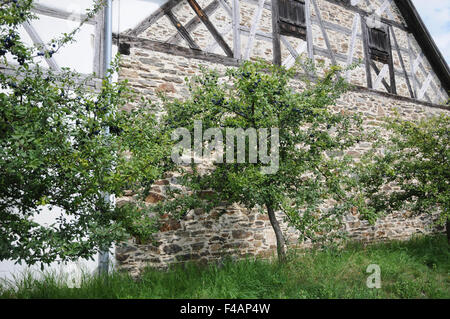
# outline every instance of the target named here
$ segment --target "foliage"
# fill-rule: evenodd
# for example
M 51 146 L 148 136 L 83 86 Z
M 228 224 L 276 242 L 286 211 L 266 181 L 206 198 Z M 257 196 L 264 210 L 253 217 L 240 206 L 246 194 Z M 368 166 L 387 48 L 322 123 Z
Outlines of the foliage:
M 33 17 L 30 11 L 32 0 L 1 1 L 0 53 L 1 62 L 7 71 L 0 74 L 0 260 L 9 259 L 30 264 L 90 257 L 102 248 L 109 247 L 112 242 L 123 239 L 126 233 L 145 233 L 155 222 L 135 208 L 127 207 L 116 207 L 105 201 L 106 194 L 119 196 L 127 189 L 144 190 L 164 172 L 164 159 L 170 156 L 169 149 L 164 149 L 170 140 L 164 136 L 154 117 L 149 113 L 148 101 L 143 100 L 140 108 L 131 112 L 125 111 L 125 106 L 135 99 L 126 82 L 110 83 L 109 77 L 104 80 L 100 92 L 88 88 L 89 80 L 66 68 L 60 72 L 44 69 L 33 59 L 38 56 L 51 57 L 64 45 L 70 42 L 79 28 L 44 46 L 52 49 L 43 52 L 44 47 L 29 47 L 21 39 L 18 32 L 20 24 Z M 45 207 L 51 209 L 56 221 L 50 225 L 39 224 L 35 220 Z M 102 8 L 102 1 L 97 1 L 92 9 L 87 12 L 87 20 Z M 109 74 L 117 70 L 118 60 L 116 60 Z M 57 213 L 58 208 L 63 210 L 64 214 Z M 11 63 L 13 57 L 18 63 Z
M 369 202 L 368 204 L 376 214 L 388 214 L 396 211 L 405 210 L 412 212 L 412 216 L 423 213 L 439 213 L 439 224 L 444 224 L 449 221 L 450 205 L 450 118 L 446 113 L 440 115 L 421 119 L 415 122 L 396 118 L 386 119 L 386 127 L 390 133 L 387 138 L 380 137 L 374 145 L 372 152 L 367 153 L 364 159 L 361 174 L 361 181 L 365 188 Z M 381 148 L 385 149 L 383 153 L 376 151 Z
M 65 282 L 55 274 L 46 276 L 41 280 L 26 276 L 0 288 L 0 298 L 80 298 L 84 299 L 101 298 L 121 299 L 134 298 L 204 299 L 213 298 L 225 299 L 230 298 L 240 298 L 277 299 L 281 298 L 296 299 L 359 298 L 366 299 L 385 298 L 389 299 L 406 298 L 410 299 L 435 298 L 449 299 L 450 294 L 448 273 L 450 269 L 450 253 L 444 236 L 418 238 L 405 242 L 382 243 L 365 246 L 361 244 L 352 244 L 342 250 L 308 251 L 288 254 L 288 262 L 282 265 L 262 260 L 226 260 L 221 264 L 213 264 L 206 266 L 191 264 L 173 267 L 167 271 L 146 269 L 137 280 L 124 273 L 113 273 L 106 277 L 85 275 L 78 289 L 69 288 Z M 365 271 L 370 264 L 379 264 L 381 271 L 381 289 L 369 289 L 366 285 L 367 278 L 370 274 Z
M 343 216 L 360 201 L 356 196 L 349 195 L 356 183 L 352 175 L 352 158 L 344 153 L 362 138 L 359 116 L 332 110 L 337 100 L 349 85 L 339 76 L 341 68 L 334 65 L 321 76 L 317 75 L 319 68 L 306 63 L 302 66 L 308 69 L 309 76 L 315 80 L 303 79 L 304 86 L 299 93 L 292 88 L 296 70 L 277 66 L 261 61 L 244 63 L 238 68 L 226 70 L 226 77 L 219 76 L 218 72 L 204 70 L 200 76 L 195 77 L 188 83 L 191 95 L 187 100 L 165 101 L 164 106 L 167 113 L 165 119 L 166 126 L 174 130 L 181 127 L 188 129 L 192 136 L 195 120 L 202 121 L 203 131 L 215 127 L 226 137 L 226 129 L 279 129 L 279 168 L 274 174 L 267 174 L 263 169 L 266 165 L 261 160 L 261 153 L 257 163 L 251 163 L 248 159 L 250 144 L 246 139 L 245 163 L 214 162 L 213 169 L 201 170 L 198 163 L 191 163 L 190 168 L 183 171 L 182 184 L 193 191 L 189 194 L 159 205 L 163 210 L 166 205 L 171 205 L 170 210 L 182 215 L 195 206 L 210 209 L 220 202 L 237 203 L 249 208 L 257 207 L 268 213 L 276 234 L 280 258 L 284 257 L 284 240 L 279 230 L 278 222 L 274 215 L 275 211 L 282 211 L 290 224 L 300 230 L 301 240 L 310 239 L 315 241 L 332 240 L 343 235 Z M 209 191 L 208 204 L 204 206 L 205 190 Z M 233 150 L 224 149 L 224 158 Z M 323 209 L 324 204 L 331 204 L 331 209 Z M 271 142 L 271 148 L 277 142 Z

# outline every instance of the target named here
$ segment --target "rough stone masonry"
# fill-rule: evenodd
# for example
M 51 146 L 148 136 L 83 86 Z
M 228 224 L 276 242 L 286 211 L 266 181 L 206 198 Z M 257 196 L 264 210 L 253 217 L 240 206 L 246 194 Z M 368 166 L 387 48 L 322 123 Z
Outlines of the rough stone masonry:
M 311 38 L 315 60 L 331 64 L 333 56 L 338 64 L 345 66 L 348 62 L 365 59 L 363 38 L 358 18 L 365 19 L 376 9 L 382 20 L 391 25 L 398 50 L 391 50 L 395 75 L 396 95 L 383 82 L 389 82 L 389 74 L 382 78 L 373 71 L 371 75 L 373 84 L 371 88 L 364 87 L 368 79 L 364 62 L 348 74 L 348 80 L 357 86 L 339 99 L 335 111 L 360 112 L 364 118 L 364 125 L 369 128 L 379 126 L 384 117 L 392 115 L 396 109 L 404 119 L 414 120 L 448 111 L 448 107 L 441 105 L 449 97 L 427 58 L 423 56 L 421 46 L 403 26 L 406 22 L 393 2 L 388 9 L 381 10 L 384 1 L 354 1 L 355 7 L 339 4 L 339 1 L 317 0 L 311 8 Z M 120 71 L 120 79 L 127 79 L 135 91 L 147 97 L 157 99 L 157 92 L 163 92 L 174 98 L 185 98 L 188 94 L 184 79 L 200 73 L 200 66 L 216 69 L 223 73 L 226 68 L 238 64 L 241 59 L 259 57 L 269 61 L 273 59 L 271 2 L 246 0 L 239 1 L 241 57 L 213 59 L 225 54 L 203 24 L 199 22 L 194 29 L 195 14 L 184 0 L 170 7 L 170 12 L 190 32 L 191 40 L 174 42 L 179 31 L 170 20 L 171 15 L 162 15 L 144 30 L 134 33 L 133 37 L 124 34 L 121 38 L 130 43 L 129 53 L 123 56 Z M 144 244 L 133 238 L 116 248 L 116 258 L 120 269 L 136 274 L 146 266 L 165 268 L 171 264 L 193 260 L 206 263 L 228 256 L 240 257 L 249 256 L 269 257 L 275 254 L 276 243 L 274 234 L 267 215 L 235 205 L 219 207 L 208 214 L 199 209 L 192 211 L 179 221 L 171 220 L 167 217 L 153 243 Z M 383 218 L 373 226 L 360 219 L 357 211 L 351 211 L 346 218 L 346 227 L 352 239 L 368 242 L 395 239 L 406 239 L 417 233 L 431 233 L 432 218 L 428 215 L 411 218 L 406 211 Z M 210 21 L 221 33 L 226 42 L 236 51 L 233 34 L 230 30 L 233 20 L 230 11 L 236 1 L 224 1 L 229 6 L 217 5 L 212 13 L 208 11 Z M 283 64 L 289 65 L 293 59 L 292 48 L 307 51 L 302 39 L 285 36 L 282 40 L 281 53 Z M 164 187 L 177 185 L 176 175 L 168 177 L 155 183 L 147 200 L 148 204 L 155 203 L 164 198 Z M 280 213 L 278 217 L 289 245 L 307 247 L 308 243 L 298 244 L 296 231 L 283 222 L 283 217 Z M 349 153 L 357 159 L 370 145 L 363 141 Z M 199 7 L 212 9 L 215 4 L 209 0 L 198 1 Z M 420 94 L 421 98 L 411 97 L 409 88 Z M 190 49 L 194 41 L 202 51 Z M 374 61 L 381 73 L 384 64 Z M 252 33 L 252 25 L 257 21 L 258 27 Z M 167 50 L 169 43 L 173 44 L 173 50 Z M 118 203 L 131 199 L 122 197 Z

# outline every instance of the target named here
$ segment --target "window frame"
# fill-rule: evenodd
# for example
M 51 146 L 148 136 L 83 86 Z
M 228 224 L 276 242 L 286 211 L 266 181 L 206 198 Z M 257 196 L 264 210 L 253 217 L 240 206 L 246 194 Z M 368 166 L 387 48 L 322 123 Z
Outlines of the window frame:
M 305 0 L 278 0 L 278 7 L 279 13 L 278 22 L 280 34 L 288 36 L 292 36 L 306 40 L 307 27 L 306 26 L 306 9 Z M 292 15 L 285 14 L 289 12 L 292 13 L 292 10 L 288 9 L 293 7 L 300 8 L 302 7 L 303 9 L 296 12 L 297 14 L 294 20 Z M 299 16 L 299 12 L 302 12 L 303 16 Z
M 388 26 L 383 24 L 381 27 L 367 27 L 368 41 L 369 51 L 371 59 L 385 64 L 389 63 L 391 52 L 390 36 Z M 380 35 L 374 36 L 374 32 L 378 32 L 380 34 L 384 33 L 384 38 L 381 46 L 376 43 L 375 37 L 379 37 L 377 38 L 380 39 Z

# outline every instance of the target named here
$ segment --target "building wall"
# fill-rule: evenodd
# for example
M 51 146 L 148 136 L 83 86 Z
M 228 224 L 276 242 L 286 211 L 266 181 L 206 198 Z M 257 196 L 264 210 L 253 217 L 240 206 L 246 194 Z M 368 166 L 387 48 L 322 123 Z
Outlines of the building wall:
M 209 215 L 200 210 L 192 211 L 180 221 L 166 220 L 160 231 L 156 236 L 154 243 L 140 243 L 132 238 L 126 243 L 116 248 L 117 268 L 136 274 L 146 266 L 164 268 L 171 264 L 192 260 L 204 262 L 219 260 L 229 255 L 237 257 L 250 256 L 268 257 L 275 253 L 276 240 L 267 215 L 233 205 L 229 207 L 219 207 Z M 227 67 L 219 63 L 215 63 L 132 47 L 129 55 L 123 57 L 120 78 L 129 80 L 132 87 L 143 95 L 157 99 L 156 92 L 163 91 L 170 97 L 183 98 L 189 96 L 184 82 L 185 78 L 199 73 L 200 67 L 214 68 L 223 73 Z M 368 128 L 380 125 L 384 116 L 389 116 L 396 108 L 404 119 L 415 120 L 423 116 L 434 115 L 447 110 L 438 106 L 367 89 L 360 88 L 350 91 L 339 99 L 336 109 L 362 113 L 365 120 L 364 125 Z M 400 214 L 381 219 L 373 226 L 358 218 L 357 212 L 351 212 L 346 219 L 346 226 L 352 239 L 366 241 L 394 239 L 405 239 L 416 233 L 427 233 L 432 231 L 430 216 L 420 216 L 413 218 Z M 152 192 L 146 201 L 154 203 L 163 198 L 164 188 L 168 185 L 177 186 L 176 176 L 170 176 L 153 186 Z M 283 221 L 283 230 L 291 246 L 298 245 L 296 230 L 288 227 Z M 357 157 L 370 145 L 362 141 L 352 152 L 353 156 Z M 278 214 L 279 221 L 283 220 L 283 214 Z M 123 198 L 118 202 L 130 200 L 132 198 Z M 301 247 L 308 247 L 309 243 L 303 243 Z
M 410 96 L 405 75 L 406 70 L 412 88 L 418 96 L 429 75 L 431 82 L 429 86 L 425 85 L 424 95 L 417 99 L 439 104 L 448 99 L 448 94 L 442 88 L 440 81 L 434 73 L 429 62 L 423 54 L 419 45 L 412 35 L 406 31 L 406 23 L 393 2 L 387 7 L 383 6 L 385 0 L 351 1 L 357 5 L 342 6 L 338 4 L 345 1 L 315 0 L 319 9 L 317 13 L 312 1 L 311 7 L 312 33 L 314 52 L 314 60 L 323 61 L 328 65 L 332 63 L 325 39 L 325 33 L 328 38 L 337 63 L 346 67 L 351 49 L 353 29 L 356 25 L 356 39 L 354 43 L 353 58 L 352 62 L 357 64 L 360 59 L 364 61 L 364 54 L 360 19 L 355 22 L 356 17 L 361 19 L 365 16 L 348 8 L 354 8 L 365 11 L 372 22 L 382 18 L 391 23 L 399 48 L 398 52 L 391 36 L 392 52 L 396 78 L 396 85 L 397 93 L 402 96 Z M 260 1 L 254 0 L 239 0 L 241 57 L 234 57 L 245 59 L 262 58 L 269 61 L 273 61 L 271 1 L 265 1 L 260 19 L 255 19 Z M 233 0 L 223 0 L 228 6 L 228 10 L 223 6 L 219 5 L 213 13 L 208 15 L 213 24 L 230 47 L 233 48 L 232 18 L 230 12 L 233 5 Z M 167 17 L 163 16 L 147 29 L 137 37 L 165 42 L 172 40 L 177 31 Z M 224 55 L 224 51 L 215 41 L 204 25 L 200 23 L 190 34 L 195 43 L 204 51 Z M 281 43 L 282 63 L 289 66 L 293 61 L 291 52 L 295 50 L 297 54 L 306 54 L 306 42 L 298 38 L 282 36 Z M 171 10 L 182 25 L 186 25 L 196 15 L 185 0 Z M 351 83 L 367 87 L 365 66 L 362 62 L 358 67 L 350 72 L 349 77 Z M 256 24 L 256 37 L 247 57 L 246 55 L 252 26 Z M 204 9 L 214 1 L 211 0 L 198 0 L 198 4 Z M 188 43 L 181 39 L 177 42 L 171 42 L 188 49 Z M 381 83 L 374 89 L 386 92 L 386 88 Z M 372 69 L 371 74 L 372 80 L 375 84 L 377 75 Z M 319 15 L 325 28 L 322 29 L 319 22 Z M 385 80 L 389 84 L 389 74 L 385 74 Z M 381 70 L 383 65 L 377 62 L 377 67 Z M 377 11 L 383 13 L 379 15 L 372 14 Z

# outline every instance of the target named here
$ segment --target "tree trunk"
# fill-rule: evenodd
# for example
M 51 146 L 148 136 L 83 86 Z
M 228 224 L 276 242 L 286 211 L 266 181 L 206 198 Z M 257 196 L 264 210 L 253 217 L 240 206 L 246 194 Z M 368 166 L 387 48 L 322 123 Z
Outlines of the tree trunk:
M 276 218 L 275 213 L 272 206 L 268 204 L 266 206 L 271 224 L 275 233 L 277 243 L 277 247 L 278 261 L 282 263 L 286 261 L 286 252 L 285 241 L 279 224 Z

